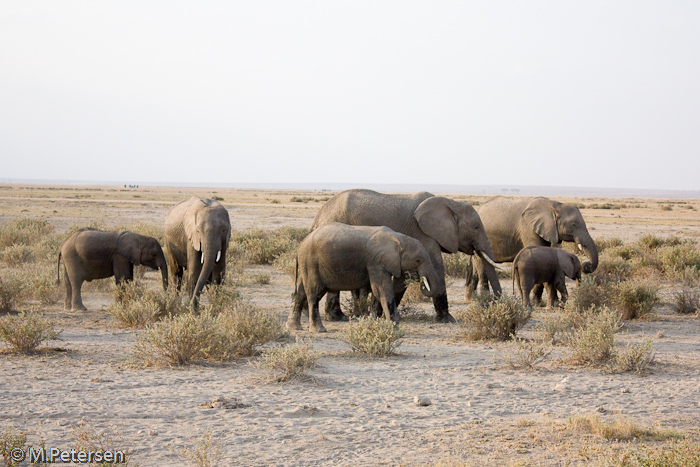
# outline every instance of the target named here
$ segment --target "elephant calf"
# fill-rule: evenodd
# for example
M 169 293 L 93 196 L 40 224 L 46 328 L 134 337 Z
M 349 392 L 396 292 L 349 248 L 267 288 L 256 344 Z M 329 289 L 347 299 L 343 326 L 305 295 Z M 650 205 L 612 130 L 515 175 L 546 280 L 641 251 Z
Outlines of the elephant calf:
M 530 301 L 530 293 L 535 285 L 547 284 L 548 298 L 547 306 L 551 308 L 555 303 L 557 289 L 561 294 L 563 307 L 568 297 L 565 281 L 565 276 L 578 281 L 581 277 L 582 267 L 578 258 L 574 255 L 558 248 L 539 246 L 531 246 L 522 249 L 513 262 L 513 272 L 514 292 L 516 282 L 522 297 L 523 305 L 533 308 Z
M 287 329 L 301 330 L 300 316 L 306 300 L 309 308 L 309 330 L 313 332 L 327 332 L 320 318 L 318 303 L 325 293 L 352 290 L 369 287 L 382 306 L 385 318 L 398 322 L 394 289 L 394 281 L 404 281 L 403 272 L 417 273 L 422 282 L 421 289 L 426 296 L 433 296 L 437 291 L 438 276 L 425 248 L 418 240 L 396 232 L 386 227 L 353 226 L 337 223 L 330 223 L 315 230 L 306 237 L 298 247 L 297 256 L 294 303 L 286 324 Z
M 60 283 L 60 266 L 62 257 L 64 264 L 64 279 L 66 287 L 65 310 L 88 310 L 82 303 L 81 290 L 82 282 L 114 276 L 117 284 L 133 279 L 133 265 L 143 265 L 153 269 L 160 269 L 164 290 L 168 284 L 168 269 L 163 251 L 158 241 L 154 238 L 127 231 L 105 231 L 89 228 L 84 228 L 70 235 L 60 247 L 57 264 L 58 283 Z

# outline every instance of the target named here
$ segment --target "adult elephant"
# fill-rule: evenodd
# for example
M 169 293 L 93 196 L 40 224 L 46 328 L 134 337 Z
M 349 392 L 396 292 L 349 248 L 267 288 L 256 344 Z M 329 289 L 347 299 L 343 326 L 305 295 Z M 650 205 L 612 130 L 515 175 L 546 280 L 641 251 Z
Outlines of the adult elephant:
M 369 190 L 355 189 L 342 192 L 332 198 L 321 207 L 312 224 L 312 230 L 332 222 L 337 222 L 352 225 L 385 226 L 395 231 L 419 240 L 426 249 L 437 274 L 436 292 L 433 301 L 438 322 L 455 322 L 454 318 L 449 314 L 442 252 L 453 253 L 460 251 L 470 255 L 476 254 L 486 259 L 487 263 L 484 269 L 496 291 L 500 292 L 500 285 L 491 259 L 493 255 L 490 243 L 478 214 L 469 203 L 456 201 L 424 192 L 408 195 L 384 194 Z M 328 293 L 326 301 L 326 319 L 333 321 L 348 320 L 340 309 L 338 293 Z M 396 306 L 400 303 L 404 290 L 396 293 Z
M 185 289 L 195 305 L 202 290 L 208 283 L 221 284 L 224 278 L 226 269 L 226 254 L 231 233 L 231 226 L 228 211 L 217 201 L 210 199 L 194 196 L 173 206 L 166 216 L 165 231 L 166 247 L 170 269 L 176 280 L 176 284 L 180 289 L 185 269 L 187 272 Z
M 114 276 L 117 284 L 133 279 L 133 265 L 142 265 L 161 271 L 163 288 L 166 289 L 168 284 L 168 268 L 161 246 L 155 238 L 126 231 L 103 231 L 91 228 L 83 228 L 70 235 L 62 244 L 59 250 L 57 265 L 58 283 L 60 283 L 60 265 L 63 258 L 66 293 L 64 306 L 66 310 L 87 310 L 82 301 L 81 290 L 83 282 Z
M 583 273 L 594 272 L 598 265 L 598 250 L 587 229 L 586 224 L 579 210 L 575 205 L 558 202 L 543 197 L 525 198 L 507 198 L 498 196 L 478 206 L 477 210 L 485 228 L 494 253 L 493 259 L 498 263 L 512 261 L 523 248 L 530 246 L 546 246 L 557 245 L 563 242 L 574 242 L 590 259 L 582 264 Z M 479 258 L 472 258 L 471 265 L 467 268 L 466 285 L 466 297 L 470 298 L 480 282 L 483 290 L 487 291 L 491 280 L 488 270 Z M 534 294 L 539 299 L 542 294 L 542 289 L 539 285 Z

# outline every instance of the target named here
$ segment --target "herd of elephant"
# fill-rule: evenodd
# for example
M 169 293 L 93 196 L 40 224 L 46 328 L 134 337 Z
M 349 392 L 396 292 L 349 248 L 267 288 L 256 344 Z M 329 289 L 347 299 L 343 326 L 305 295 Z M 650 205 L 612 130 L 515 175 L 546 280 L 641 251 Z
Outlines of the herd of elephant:
M 312 224 L 310 233 L 300 244 L 297 251 L 294 303 L 286 324 L 289 329 L 300 330 L 302 311 L 308 308 L 310 332 L 325 332 L 319 311 L 319 300 L 327 294 L 325 318 L 332 321 L 347 321 L 347 316 L 340 310 L 339 291 L 352 291 L 355 298 L 371 293 L 375 302 L 373 315 L 381 313 L 388 319 L 398 322 L 397 308 L 405 292 L 408 277 L 419 280 L 423 294 L 432 298 L 438 322 L 455 322 L 449 311 L 442 253 L 462 252 L 471 256 L 467 272 L 466 294 L 469 298 L 481 282 L 482 291 L 491 288 L 497 297 L 502 293 L 497 273 L 498 263 L 514 261 L 513 274 L 524 303 L 529 306 L 530 291 L 534 288 L 536 297 L 541 299 L 543 284 L 547 284 L 550 306 L 559 290 L 564 301 L 567 297 L 564 276 L 576 279 L 595 270 L 598 263 L 597 249 L 578 207 L 542 198 L 494 198 L 475 208 L 470 204 L 423 192 L 411 195 L 384 194 L 369 190 L 354 189 L 337 194 L 321 207 Z M 82 282 L 114 276 L 117 283 L 133 279 L 133 265 L 142 265 L 161 271 L 163 287 L 168 288 L 168 270 L 179 290 L 184 282 L 186 294 L 195 305 L 205 285 L 222 283 L 226 269 L 226 255 L 231 234 L 231 225 L 228 212 L 218 201 L 193 196 L 175 205 L 168 213 L 165 222 L 165 253 L 156 239 L 126 231 L 107 231 L 85 228 L 70 235 L 61 246 L 58 257 L 58 273 L 63 258 L 66 293 L 65 309 L 85 310 L 80 291 Z M 582 266 L 576 256 L 551 246 L 573 241 L 589 258 Z

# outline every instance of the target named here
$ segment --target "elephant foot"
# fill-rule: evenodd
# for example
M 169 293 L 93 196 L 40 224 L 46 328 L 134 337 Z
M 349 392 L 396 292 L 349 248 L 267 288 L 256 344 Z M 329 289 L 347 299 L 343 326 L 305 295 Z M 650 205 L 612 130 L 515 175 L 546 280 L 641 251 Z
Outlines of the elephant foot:
M 327 331 L 323 324 L 319 323 L 315 325 L 310 325 L 309 330 L 310 332 L 317 333 L 326 333 Z
M 341 311 L 337 311 L 332 313 L 326 312 L 325 314 L 325 318 L 327 321 L 334 322 L 345 322 L 349 321 L 349 319 L 347 315 L 346 315 Z
M 444 312 L 446 313 L 436 315 L 436 322 L 439 323 L 451 324 L 455 324 L 456 322 L 455 318 L 448 312 Z
M 302 328 L 300 321 L 293 321 L 288 320 L 285 325 L 285 327 L 289 330 L 303 330 L 303 326 Z
M 74 306 L 71 310 L 72 311 L 88 311 L 88 309 L 82 304 L 78 306 Z

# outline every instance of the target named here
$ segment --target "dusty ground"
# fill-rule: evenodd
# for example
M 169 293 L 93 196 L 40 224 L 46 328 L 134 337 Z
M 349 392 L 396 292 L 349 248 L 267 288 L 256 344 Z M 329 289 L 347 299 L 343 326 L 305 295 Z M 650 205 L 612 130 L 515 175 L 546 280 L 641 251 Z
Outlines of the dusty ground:
M 569 367 L 557 361 L 565 352 L 560 347 L 539 371 L 510 370 L 497 361 L 509 349 L 511 344 L 467 343 L 454 340 L 459 327 L 416 320 L 405 320 L 406 337 L 397 357 L 374 360 L 351 354 L 337 336 L 344 323 L 325 323 L 329 334 L 313 336 L 301 331 L 323 355 L 311 381 L 277 384 L 268 382 L 252 357 L 218 365 L 195 365 L 174 369 L 142 369 L 128 364 L 136 331 L 119 328 L 105 310 L 112 298 L 108 293 L 86 292 L 82 295 L 89 312 L 64 312 L 59 305 L 41 308 L 46 314 L 58 320 L 63 340 L 49 345 L 67 350 L 30 356 L 0 354 L 0 430 L 10 426 L 39 432 L 49 447 L 70 448 L 73 444 L 73 427 L 82 419 L 99 430 L 107 429 L 116 434 L 115 447 L 130 449 L 137 465 L 188 465 L 177 454 L 208 430 L 221 445 L 222 465 L 471 465 L 587 465 L 636 447 L 635 443 L 610 442 L 593 435 L 583 435 L 568 428 L 567 418 L 575 413 L 623 413 L 644 426 L 658 426 L 690 434 L 697 439 L 700 432 L 700 321 L 697 316 L 682 317 L 672 313 L 668 300 L 676 285 L 665 284 L 656 320 L 628 323 L 618 336 L 620 343 L 638 343 L 653 336 L 657 358 L 650 375 L 608 374 L 595 369 Z M 60 231 L 94 222 L 109 228 L 140 223 L 162 225 L 169 206 L 191 194 L 223 198 L 235 230 L 309 225 L 317 210 L 332 193 L 216 189 L 16 186 L 0 186 L 0 224 L 21 216 L 39 216 L 50 220 Z M 582 209 L 593 238 L 616 236 L 631 242 L 645 233 L 700 238 L 699 200 L 593 199 L 557 198 L 586 205 L 611 203 L 623 209 Z M 242 297 L 286 319 L 293 280 L 270 267 L 255 266 L 245 272 L 263 271 L 271 276 L 271 284 L 242 286 Z M 448 294 L 453 313 L 466 306 L 462 279 L 452 279 Z M 226 409 L 202 406 L 218 397 L 236 398 L 246 406 Z M 540 308 L 521 335 L 534 336 L 533 328 L 548 312 Z M 428 304 L 412 304 L 414 313 L 434 314 Z M 418 408 L 414 396 L 428 396 L 433 404 Z M 456 199 L 478 203 L 488 197 L 455 195 Z M 148 272 L 147 281 L 157 284 L 157 275 Z M 568 389 L 554 388 L 566 377 Z M 502 280 L 504 290 L 511 291 L 510 280 Z M 294 203 L 293 197 L 313 199 Z

